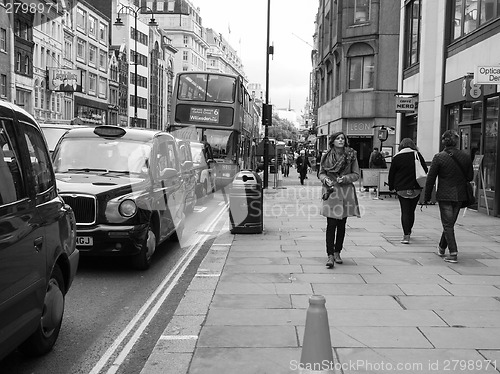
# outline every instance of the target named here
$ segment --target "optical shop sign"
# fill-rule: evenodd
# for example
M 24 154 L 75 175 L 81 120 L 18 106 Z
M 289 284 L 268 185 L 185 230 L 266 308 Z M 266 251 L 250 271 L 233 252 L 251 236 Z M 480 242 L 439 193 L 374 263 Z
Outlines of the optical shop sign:
M 500 65 L 498 66 L 477 66 L 474 76 L 474 84 L 495 84 L 500 85 Z

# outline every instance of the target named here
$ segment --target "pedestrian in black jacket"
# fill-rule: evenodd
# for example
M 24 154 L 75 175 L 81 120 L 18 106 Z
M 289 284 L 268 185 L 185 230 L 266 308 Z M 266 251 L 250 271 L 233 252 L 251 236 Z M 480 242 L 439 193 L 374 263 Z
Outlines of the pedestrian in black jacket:
M 403 232 L 403 238 L 400 243 L 406 244 L 410 244 L 410 237 L 415 220 L 415 210 L 419 200 L 419 196 L 422 189 L 416 181 L 415 162 L 416 154 L 419 159 L 422 166 L 427 173 L 428 170 L 424 158 L 418 151 L 415 144 L 411 138 L 405 138 L 401 140 L 398 148 L 398 152 L 393 158 L 389 171 L 388 179 L 389 185 L 389 190 L 396 191 L 400 203 L 401 213 L 401 221 Z
M 431 193 L 437 178 L 438 180 L 438 185 L 436 193 L 436 200 L 438 201 L 443 231 L 438 247 L 438 255 L 444 258 L 445 261 L 456 264 L 457 260 L 458 250 L 454 230 L 454 226 L 458 217 L 462 202 L 467 200 L 466 191 L 466 184 L 473 179 L 473 169 L 471 159 L 467 153 L 456 148 L 459 140 L 459 134 L 454 130 L 447 130 L 442 134 L 441 141 L 445 148 L 434 156 L 426 181 L 425 194 L 425 202 L 430 201 Z M 449 255 L 445 257 L 445 251 L 448 247 Z

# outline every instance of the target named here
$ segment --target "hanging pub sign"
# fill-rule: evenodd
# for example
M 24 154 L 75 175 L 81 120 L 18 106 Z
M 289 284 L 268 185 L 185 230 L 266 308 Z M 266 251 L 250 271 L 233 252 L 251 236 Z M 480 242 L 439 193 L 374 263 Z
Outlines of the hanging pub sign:
M 395 94 L 395 107 L 396 113 L 415 113 L 417 109 L 418 101 L 418 96 L 415 94 L 407 94 L 401 93 L 403 94 Z

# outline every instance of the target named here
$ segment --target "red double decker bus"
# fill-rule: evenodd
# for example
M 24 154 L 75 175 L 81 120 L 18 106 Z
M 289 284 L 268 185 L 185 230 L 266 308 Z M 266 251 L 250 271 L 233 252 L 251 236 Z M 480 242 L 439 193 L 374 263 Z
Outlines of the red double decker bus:
M 215 170 L 217 187 L 222 187 L 231 182 L 238 170 L 254 168 L 253 141 L 258 135 L 258 121 L 255 117 L 257 112 L 241 76 L 221 73 L 203 72 L 183 72 L 177 74 L 172 97 L 172 116 L 169 130 L 177 138 L 186 139 L 203 142 L 213 155 L 214 162 L 212 166 Z

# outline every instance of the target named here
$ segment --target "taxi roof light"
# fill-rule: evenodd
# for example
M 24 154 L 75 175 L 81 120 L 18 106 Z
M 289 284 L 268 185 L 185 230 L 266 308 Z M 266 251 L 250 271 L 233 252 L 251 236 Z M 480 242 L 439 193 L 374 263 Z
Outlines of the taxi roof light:
M 126 130 L 124 128 L 117 126 L 101 125 L 103 126 L 96 126 L 94 129 L 94 133 L 99 136 L 104 137 L 121 137 L 125 135 L 126 134 Z

